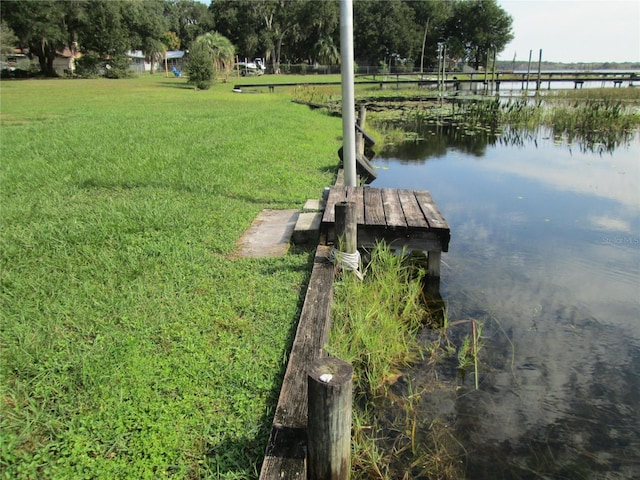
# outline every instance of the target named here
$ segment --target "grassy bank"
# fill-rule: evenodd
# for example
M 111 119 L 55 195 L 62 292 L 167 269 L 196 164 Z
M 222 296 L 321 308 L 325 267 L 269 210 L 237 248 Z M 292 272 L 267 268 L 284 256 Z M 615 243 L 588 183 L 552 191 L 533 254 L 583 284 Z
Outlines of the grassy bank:
M 260 464 L 309 269 L 309 252 L 295 250 L 283 258 L 261 260 L 233 259 L 233 244 L 262 208 L 296 208 L 333 181 L 341 122 L 290 102 L 289 91 L 260 94 L 233 94 L 231 84 L 217 84 L 210 91 L 196 92 L 182 79 L 147 76 L 129 80 L 39 80 L 1 82 L 1 290 L 2 440 L 0 470 L 5 478 L 253 478 Z

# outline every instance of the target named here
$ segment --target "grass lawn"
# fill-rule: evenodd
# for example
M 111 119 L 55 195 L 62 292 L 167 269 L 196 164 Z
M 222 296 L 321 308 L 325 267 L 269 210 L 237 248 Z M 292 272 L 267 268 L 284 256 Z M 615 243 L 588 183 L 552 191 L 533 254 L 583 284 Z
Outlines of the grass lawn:
M 323 187 L 333 183 L 342 121 L 290 102 L 290 90 L 239 95 L 230 91 L 236 79 L 196 92 L 184 80 L 156 74 L 128 80 L 36 80 L 0 82 L 0 217 L 1 407 L 0 474 L 4 478 L 202 478 L 243 479 L 257 476 L 310 268 L 311 253 L 295 249 L 281 259 L 232 259 L 234 243 L 262 208 L 300 208 L 307 198 L 319 198 Z

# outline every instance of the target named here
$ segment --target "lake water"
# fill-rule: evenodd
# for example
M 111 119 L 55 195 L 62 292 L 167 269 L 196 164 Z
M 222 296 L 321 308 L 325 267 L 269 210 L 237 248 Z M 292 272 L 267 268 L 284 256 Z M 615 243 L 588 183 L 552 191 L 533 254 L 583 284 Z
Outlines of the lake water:
M 640 479 L 640 136 L 636 135 L 610 152 L 598 145 L 589 148 L 557 142 L 545 130 L 530 136 L 466 136 L 454 128 L 439 128 L 424 143 L 407 145 L 372 160 L 379 173 L 372 186 L 429 190 L 450 226 L 452 236 L 449 253 L 444 253 L 440 289 L 451 322 L 473 319 L 484 323 L 478 391 L 474 387 L 474 374 L 448 380 L 456 386 L 424 396 L 424 414 L 446 421 L 462 445 L 461 461 L 469 479 L 528 478 L 535 479 Z M 456 328 L 470 330 L 462 321 Z

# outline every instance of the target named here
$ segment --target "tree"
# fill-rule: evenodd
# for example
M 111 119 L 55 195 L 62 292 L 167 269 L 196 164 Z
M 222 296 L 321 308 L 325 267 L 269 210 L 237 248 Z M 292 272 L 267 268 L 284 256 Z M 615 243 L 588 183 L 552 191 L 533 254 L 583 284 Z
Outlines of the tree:
M 252 56 L 259 52 L 272 67 L 273 72 L 277 72 L 283 60 L 296 61 L 309 58 L 312 44 L 302 52 L 298 48 L 308 37 L 305 30 L 310 23 L 319 21 L 324 10 L 324 2 L 305 0 L 214 0 L 210 8 L 215 18 L 216 30 L 229 38 L 243 55 Z
M 189 83 L 194 84 L 197 89 L 205 90 L 210 88 L 213 77 L 213 65 L 208 53 L 204 47 L 196 42 L 194 44 L 190 51 L 189 62 L 187 66 L 187 74 L 189 78 Z
M 282 46 L 287 42 L 295 44 L 298 39 L 300 20 L 304 11 L 303 2 L 299 0 L 263 0 L 249 2 L 254 15 L 260 19 L 262 27 L 259 37 L 266 50 L 266 62 L 271 61 L 274 74 L 279 72 L 280 68 L 282 53 Z
M 122 2 L 105 0 L 90 0 L 87 6 L 87 19 L 82 30 L 80 38 L 80 48 L 83 53 L 94 52 L 100 57 L 106 58 L 124 54 L 132 46 L 131 37 L 124 15 Z
M 448 20 L 451 15 L 454 2 L 446 1 L 419 0 L 407 3 L 414 11 L 416 25 L 420 27 L 422 35 L 418 38 L 422 43 L 417 47 L 420 53 L 419 62 L 421 72 L 427 67 L 434 67 L 437 62 L 435 53 L 437 50 L 437 43 L 443 41 L 445 34 L 445 28 Z
M 331 36 L 327 36 L 319 39 L 314 45 L 311 51 L 314 60 L 319 63 L 329 65 L 340 64 L 341 60 L 341 56 L 339 48 L 336 44 Z
M 38 57 L 43 74 L 54 75 L 53 61 L 58 51 L 78 45 L 83 54 L 94 59 L 118 59 L 118 65 L 126 66 L 122 60 L 127 49 L 143 50 L 153 65 L 165 49 L 177 47 L 176 36 L 182 49 L 191 49 L 199 37 L 215 30 L 246 57 L 263 56 L 276 73 L 282 61 L 335 63 L 339 58 L 339 0 L 212 0 L 208 7 L 194 0 L 0 0 L 1 17 L 17 36 L 19 46 L 28 48 L 31 55 Z M 433 58 L 426 52 L 434 52 L 436 43 L 446 41 L 449 52 L 479 67 L 493 51 L 501 51 L 512 37 L 511 18 L 500 8 L 495 0 L 388 0 L 382 1 L 354 0 L 354 38 L 356 59 L 370 64 L 389 63 L 390 59 L 406 62 L 405 66 Z M 227 72 L 233 60 L 221 51 L 214 71 Z M 166 32 L 176 32 L 170 42 Z
M 511 17 L 497 4 L 496 0 L 466 0 L 454 3 L 453 12 L 446 29 L 446 34 L 449 39 L 448 46 L 449 51 L 456 53 L 477 69 L 486 63 L 488 56 L 495 52 L 500 53 L 513 37 Z
M 188 49 L 197 36 L 214 30 L 214 20 L 213 16 L 207 7 L 202 3 L 191 0 L 178 0 L 173 6 L 172 12 L 173 22 L 171 28 L 175 31 L 179 38 L 180 43 L 177 48 Z
M 146 37 L 143 42 L 142 46 L 142 50 L 145 56 L 145 60 L 150 63 L 151 67 L 150 70 L 150 74 L 154 74 L 155 70 L 155 65 L 163 60 L 167 48 L 164 43 L 160 40 L 150 37 Z
M 5 56 L 14 53 L 15 46 L 17 45 L 18 39 L 15 35 L 12 29 L 2 20 L 0 23 L 0 55 Z
M 131 48 L 144 51 L 148 48 L 153 51 L 158 50 L 164 51 L 163 42 L 166 37 L 166 32 L 170 30 L 169 19 L 165 14 L 170 11 L 170 5 L 164 0 L 131 0 L 122 2 L 123 16 L 130 38 Z
M 65 46 L 69 46 L 69 39 L 72 35 L 68 27 L 68 13 L 80 2 L 58 2 L 50 0 L 32 1 L 10 0 L 1 0 L 0 5 L 0 14 L 18 38 L 18 43 L 20 47 L 29 49 L 30 54 L 37 56 L 42 74 L 49 76 L 56 76 L 53 64 L 57 51 L 63 50 Z
M 127 73 L 128 69 L 125 59 L 126 50 L 140 50 L 144 52 L 145 58 L 151 65 L 151 73 L 154 73 L 155 64 L 161 61 L 167 48 L 167 33 L 169 29 L 169 16 L 165 14 L 171 10 L 171 4 L 164 0 L 89 0 L 87 10 L 87 17 L 82 30 L 80 45 L 82 51 L 86 54 L 93 52 L 103 59 L 108 59 L 111 66 L 118 64 L 118 75 Z
M 320 2 L 306 0 L 301 7 L 299 18 L 300 26 L 298 40 L 288 54 L 301 59 L 308 59 L 310 63 L 335 64 L 340 63 L 339 37 L 340 33 L 339 28 L 339 3 L 335 0 L 327 0 Z
M 219 73 L 229 74 L 233 68 L 235 53 L 235 48 L 229 40 L 218 32 L 210 32 L 197 37 L 191 48 L 197 50 L 199 55 L 202 51 L 207 57 L 212 66 L 214 76 Z
M 388 62 L 390 58 L 403 58 L 407 59 L 416 58 L 422 35 L 423 28 L 417 25 L 414 20 L 414 11 L 403 0 L 390 0 L 382 2 L 374 2 L 361 0 L 354 3 L 354 41 L 357 58 L 365 61 L 369 64 L 376 64 L 381 60 Z

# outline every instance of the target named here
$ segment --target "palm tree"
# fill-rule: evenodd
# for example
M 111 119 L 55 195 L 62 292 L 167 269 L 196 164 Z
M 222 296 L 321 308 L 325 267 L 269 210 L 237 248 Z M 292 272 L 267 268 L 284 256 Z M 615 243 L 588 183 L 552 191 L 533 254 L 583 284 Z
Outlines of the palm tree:
M 217 32 L 210 32 L 196 37 L 194 48 L 203 50 L 211 60 L 215 76 L 219 71 L 224 73 L 226 78 L 233 68 L 235 53 L 235 48 L 231 42 L 225 37 Z
M 166 48 L 162 41 L 148 37 L 145 39 L 144 46 L 145 60 L 151 63 L 151 69 L 150 73 L 153 74 L 156 64 L 161 62 L 165 54 Z
M 316 61 L 324 64 L 331 65 L 340 63 L 341 58 L 339 50 L 335 44 L 330 36 L 322 38 L 315 44 L 314 49 L 316 56 Z

